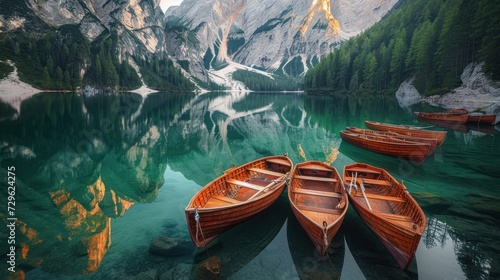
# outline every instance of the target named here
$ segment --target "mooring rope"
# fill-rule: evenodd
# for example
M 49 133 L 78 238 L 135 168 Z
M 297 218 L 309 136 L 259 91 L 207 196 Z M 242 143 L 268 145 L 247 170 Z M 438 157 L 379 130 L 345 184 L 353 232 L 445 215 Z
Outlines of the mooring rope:
M 325 221 L 323 221 L 323 235 L 324 233 L 323 240 L 326 248 L 330 247 L 329 246 L 329 243 L 327 237 L 327 222 Z M 339 278 L 340 278 L 340 274 L 331 260 L 329 255 L 327 251 L 326 253 L 328 260 L 332 267 L 335 272 L 339 274 Z
M 198 244 L 199 240 L 198 237 L 198 233 L 200 233 L 202 238 L 203 238 L 203 247 L 207 246 L 206 245 L 206 242 L 203 233 L 200 223 L 200 217 L 196 206 L 195 210 L 195 214 L 196 228 L 196 241 Z
M 327 231 L 327 222 L 325 221 L 323 221 L 323 236 L 324 246 L 327 247 L 328 247 L 329 243 L 328 244 Z
M 197 206 L 195 209 L 196 233 L 196 238 L 197 244 L 199 241 L 198 237 L 198 233 L 199 231 L 203 240 L 203 247 L 204 247 L 207 254 L 207 258 L 213 273 L 216 267 L 214 267 L 213 260 L 210 260 L 210 255 L 207 247 L 206 249 L 206 241 L 204 237 L 202 229 L 200 223 L 200 216 L 197 210 Z M 215 274 L 214 277 L 216 278 Z

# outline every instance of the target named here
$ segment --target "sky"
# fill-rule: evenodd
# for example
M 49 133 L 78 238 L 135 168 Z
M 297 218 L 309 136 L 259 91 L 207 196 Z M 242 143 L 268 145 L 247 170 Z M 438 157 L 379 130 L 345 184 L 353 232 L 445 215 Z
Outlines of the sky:
M 183 1 L 181 0 L 162 0 L 160 4 L 160 6 L 164 12 L 169 8 L 167 7 L 174 6 L 178 6 Z

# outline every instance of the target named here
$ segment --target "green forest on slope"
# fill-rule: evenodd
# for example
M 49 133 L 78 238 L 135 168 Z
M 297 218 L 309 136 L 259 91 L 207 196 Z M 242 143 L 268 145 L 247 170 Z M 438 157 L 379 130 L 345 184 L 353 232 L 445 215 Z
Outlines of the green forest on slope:
M 53 28 L 40 21 L 26 5 L 25 1 L 6 0 L 2 15 L 13 17 L 20 16 L 27 18 L 27 22 L 23 29 L 0 33 L 0 62 L 0 77 L 4 77 L 14 70 L 5 61 L 11 60 L 17 68 L 21 80 L 43 90 L 78 90 L 87 85 L 104 90 L 130 90 L 139 88 L 143 84 L 136 70 L 129 64 L 129 60 L 136 64 L 145 84 L 151 88 L 164 91 L 180 91 L 193 90 L 194 86 L 189 80 L 183 76 L 181 70 L 175 67 L 172 61 L 165 56 L 158 57 L 151 54 L 145 54 L 141 57 L 119 57 L 119 39 L 117 33 L 114 29 L 104 31 L 99 38 L 91 42 L 81 34 L 80 25 L 65 25 L 58 28 Z
M 87 85 L 97 88 L 116 90 L 129 90 L 139 88 L 142 84 L 137 72 L 125 59 L 120 62 L 118 58 L 118 37 L 115 32 L 105 34 L 91 43 L 79 33 L 78 25 L 64 26 L 56 30 L 47 29 L 42 36 L 21 32 L 14 32 L 0 35 L 0 61 L 12 60 L 16 66 L 21 80 L 30 84 L 37 88 L 45 90 L 75 90 L 80 89 Z M 159 58 L 155 56 L 142 58 L 136 57 L 132 58 L 139 67 L 144 81 L 150 88 L 167 91 L 188 90 L 193 90 L 194 86 L 168 58 Z M 7 68 L 0 68 L 0 76 L 5 76 L 12 70 Z
M 485 62 L 483 69 L 493 80 L 500 80 L 500 3 L 496 0 L 401 0 L 391 12 L 381 21 L 368 30 L 353 38 L 329 55 L 322 59 L 320 63 L 308 71 L 304 78 L 305 90 L 309 92 L 349 93 L 354 94 L 393 94 L 402 82 L 410 78 L 414 78 L 413 83 L 420 93 L 426 95 L 441 94 L 461 85 L 460 76 L 467 65 L 472 62 Z

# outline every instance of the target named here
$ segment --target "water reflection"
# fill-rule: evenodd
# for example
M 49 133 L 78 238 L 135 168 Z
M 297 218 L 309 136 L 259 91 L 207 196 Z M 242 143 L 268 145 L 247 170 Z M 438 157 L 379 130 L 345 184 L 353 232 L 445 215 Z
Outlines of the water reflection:
M 262 274 L 269 275 L 275 275 L 280 279 L 284 279 L 280 274 L 286 269 L 278 269 L 282 266 L 286 266 L 286 263 L 279 258 L 271 257 L 269 255 L 281 254 L 282 249 L 281 246 L 271 245 L 271 243 L 287 243 L 283 241 L 283 236 L 276 237 L 282 229 L 288 214 L 288 204 L 285 196 L 281 196 L 277 201 L 262 213 L 240 226 L 234 227 L 216 239 L 209 247 L 208 251 L 202 250 L 195 255 L 193 268 L 195 269 L 210 256 L 215 256 L 221 260 L 221 278 L 225 279 L 233 277 L 236 279 L 250 279 Z M 265 249 L 275 251 L 270 253 L 261 253 Z
M 288 248 L 290 250 L 294 265 L 300 279 L 339 279 L 341 274 L 344 261 L 344 232 L 342 227 L 331 242 L 326 256 L 321 260 L 315 246 L 312 242 L 307 234 L 302 228 L 292 212 L 290 210 L 287 227 Z
M 341 268 L 358 266 L 366 279 L 381 279 L 393 275 L 412 279 L 459 278 L 485 278 L 498 276 L 499 205 L 500 201 L 494 194 L 499 185 L 498 166 L 493 164 L 500 154 L 494 130 L 492 135 L 471 131 L 464 133 L 449 130 L 447 140 L 433 159 L 420 166 L 405 165 L 397 159 L 369 153 L 342 143 L 338 132 L 348 126 L 364 127 L 364 119 L 389 122 L 413 123 L 414 115 L 398 107 L 397 101 L 390 98 L 361 98 L 349 96 L 316 97 L 298 94 L 246 93 L 170 94 L 153 94 L 144 98 L 135 94 L 124 94 L 87 97 L 77 94 L 43 93 L 9 104 L 0 102 L 0 172 L 3 179 L 8 166 L 16 166 L 17 186 L 16 192 L 18 227 L 18 269 L 37 279 L 84 275 L 90 278 L 120 278 L 152 271 L 165 275 L 193 275 L 198 264 L 204 261 L 206 254 L 190 251 L 181 257 L 152 256 L 147 249 L 152 240 L 161 235 L 178 238 L 188 238 L 183 209 L 194 193 L 233 164 L 239 165 L 259 157 L 287 152 L 294 163 L 311 159 L 326 161 L 336 158 L 333 165 L 338 169 L 354 161 L 365 161 L 385 168 L 399 179 L 404 179 L 411 194 L 419 193 L 418 203 L 431 205 L 423 210 L 430 219 L 425 244 L 421 245 L 412 268 L 404 273 L 397 269 L 390 255 L 354 212 L 350 212 L 332 245 L 331 262 L 317 262 L 309 238 L 296 223 L 284 196 L 265 214 L 228 232 L 208 253 L 221 257 L 223 278 L 239 278 L 250 275 L 259 277 L 275 265 L 282 268 L 272 273 L 277 278 L 346 278 Z M 347 250 L 352 254 L 355 264 L 346 263 L 344 256 Z M 284 246 L 290 250 L 278 262 L 276 256 Z M 444 201 L 437 208 L 436 197 Z M 6 192 L 1 192 L 0 197 L 6 201 Z M 440 235 L 444 226 L 446 233 Z

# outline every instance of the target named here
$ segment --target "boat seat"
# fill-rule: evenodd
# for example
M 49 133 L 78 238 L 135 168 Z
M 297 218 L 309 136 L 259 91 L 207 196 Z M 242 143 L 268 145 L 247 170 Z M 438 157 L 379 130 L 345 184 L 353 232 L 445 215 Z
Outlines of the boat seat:
M 412 221 L 413 223 L 414 219 L 412 217 L 408 216 L 400 215 L 396 214 L 380 213 L 383 217 L 385 217 L 389 219 L 395 220 L 406 221 Z
M 298 175 L 294 175 L 295 180 L 296 179 L 307 180 L 317 181 L 328 182 L 337 182 L 337 180 L 333 178 L 320 177 L 310 176 Z
M 265 187 L 253 184 L 247 182 L 241 181 L 234 179 L 229 179 L 225 182 L 232 184 L 243 187 L 253 189 L 259 191 L 265 188 Z
M 300 170 L 311 170 L 324 171 L 331 172 L 332 170 L 333 169 L 329 169 L 320 165 L 304 165 L 306 166 L 301 166 L 297 168 Z
M 231 198 L 221 195 L 213 195 L 212 198 L 225 202 L 232 204 L 240 203 L 243 202 L 232 198 Z
M 274 159 L 266 159 L 266 162 L 278 164 L 286 166 L 290 166 L 290 163 L 288 161 L 283 159 L 276 158 Z
M 363 178 L 363 180 L 365 184 L 374 185 L 389 186 L 389 187 L 393 185 L 388 181 L 384 180 L 372 179 Z M 352 177 L 345 177 L 344 179 L 346 184 L 348 184 L 352 179 Z M 360 178 L 358 178 L 358 181 L 360 181 Z
M 342 194 L 341 193 L 333 192 L 329 192 L 312 190 L 301 188 L 294 188 L 292 191 L 292 193 L 303 194 L 311 195 L 328 197 L 337 198 L 342 198 Z
M 401 197 L 389 196 L 380 195 L 372 194 L 368 194 L 367 192 L 366 196 L 367 198 L 381 200 L 396 202 L 406 202 L 406 200 L 405 199 Z M 356 194 L 354 196 L 358 197 L 362 197 L 364 196 L 360 193 Z
M 324 213 L 340 215 L 343 213 L 343 209 L 334 209 L 318 207 L 302 205 L 298 205 L 296 206 L 300 209 L 298 210 L 303 210 L 316 212 L 320 212 Z
M 364 173 L 368 173 L 372 174 L 381 175 L 381 172 L 368 168 L 356 167 L 352 167 L 354 168 L 348 168 L 347 171 L 351 172 Z
M 286 174 L 278 172 L 263 169 L 255 168 L 248 168 L 248 170 L 259 173 L 273 176 L 277 177 L 281 177 Z

